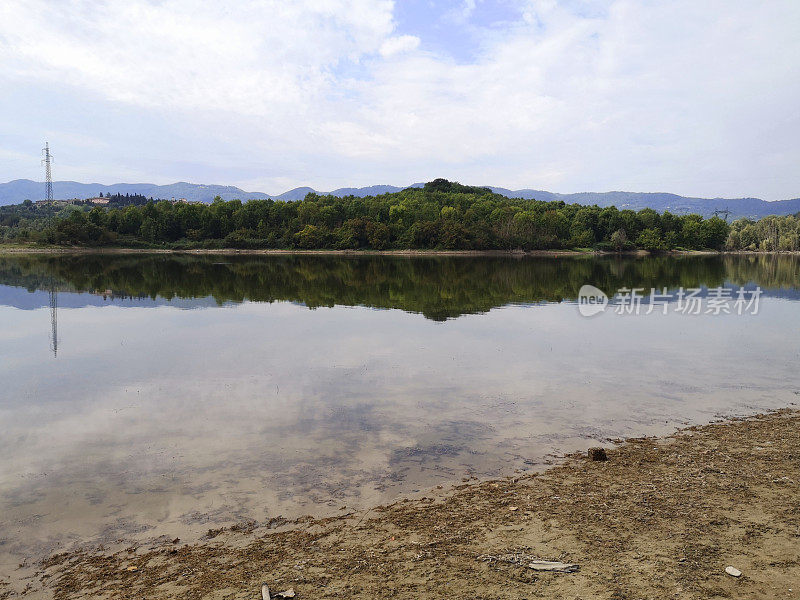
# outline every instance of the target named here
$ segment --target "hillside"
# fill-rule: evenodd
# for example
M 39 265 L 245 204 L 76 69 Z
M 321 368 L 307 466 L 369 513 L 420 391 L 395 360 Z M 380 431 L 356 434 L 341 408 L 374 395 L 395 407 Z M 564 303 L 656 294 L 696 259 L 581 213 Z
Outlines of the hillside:
M 363 197 L 308 194 L 301 200 L 287 202 L 270 200 L 224 201 L 208 204 L 161 201 L 120 207 L 86 205 L 65 207 L 27 202 L 0 208 L 0 235 L 7 242 L 36 242 L 57 245 L 75 245 L 192 248 L 249 248 L 367 250 L 407 249 L 488 250 L 523 250 L 589 248 L 621 250 L 639 248 L 650 250 L 722 248 L 729 234 L 729 225 L 720 218 L 705 219 L 692 215 L 660 214 L 655 210 L 633 211 L 517 198 L 511 199 L 484 188 L 438 179 L 423 185 L 381 195 Z M 795 246 L 794 217 L 783 217 L 792 221 L 784 236 L 788 245 Z
M 650 193 L 617 191 L 562 194 L 541 190 L 530 189 L 512 190 L 505 188 L 488 186 L 496 193 L 511 198 L 535 199 L 545 201 L 563 201 L 568 204 L 597 205 L 601 207 L 615 206 L 620 209 L 640 210 L 644 208 L 651 208 L 659 212 L 669 211 L 675 214 L 699 214 L 705 217 L 712 216 L 715 211 L 730 211 L 729 219 L 744 217 L 756 219 L 769 215 L 788 215 L 800 212 L 800 198 L 769 202 L 756 198 L 711 199 L 683 196 L 667 193 Z M 340 188 L 329 192 L 321 192 L 309 187 L 299 187 L 276 195 L 260 192 L 247 192 L 235 186 L 209 185 L 181 182 L 165 185 L 141 183 L 123 183 L 108 185 L 93 183 L 88 184 L 69 181 L 58 181 L 53 184 L 55 197 L 59 199 L 92 197 L 102 193 L 134 193 L 155 198 L 184 198 L 195 201 L 210 202 L 216 195 L 225 200 L 277 199 L 291 201 L 303 199 L 307 194 L 312 192 L 324 195 L 365 197 L 397 192 L 407 188 L 388 185 Z M 0 205 L 17 204 L 27 199 L 40 200 L 44 191 L 44 183 L 21 179 L 0 184 Z M 406 187 L 422 187 L 421 182 Z

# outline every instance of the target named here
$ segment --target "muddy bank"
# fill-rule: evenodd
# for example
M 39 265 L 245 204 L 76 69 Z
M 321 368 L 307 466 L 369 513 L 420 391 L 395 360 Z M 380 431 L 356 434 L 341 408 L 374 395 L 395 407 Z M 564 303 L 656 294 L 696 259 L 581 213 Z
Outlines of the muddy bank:
M 689 428 L 665 439 L 632 439 L 608 451 L 608 462 L 593 462 L 580 454 L 541 474 L 489 482 L 465 482 L 450 493 L 435 489 L 423 499 L 407 500 L 362 513 L 323 519 L 302 518 L 290 522 L 244 523 L 229 530 L 210 530 L 204 543 L 186 545 L 175 539 L 141 547 L 102 548 L 53 556 L 41 565 L 32 565 L 27 597 L 84 598 L 257 598 L 262 580 L 276 591 L 292 587 L 300 598 L 604 598 L 800 598 L 800 411 L 787 410 L 763 416 Z M 570 573 L 541 573 L 526 567 L 529 557 L 579 564 L 580 570 Z M 724 573 L 729 564 L 743 573 L 737 578 Z M 15 597 L 7 585 L 0 597 Z

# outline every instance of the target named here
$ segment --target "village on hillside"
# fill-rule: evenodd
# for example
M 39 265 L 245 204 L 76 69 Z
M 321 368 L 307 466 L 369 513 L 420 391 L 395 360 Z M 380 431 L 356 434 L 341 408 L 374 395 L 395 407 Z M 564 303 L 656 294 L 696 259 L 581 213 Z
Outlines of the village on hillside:
M 109 192 L 106 196 L 102 192 L 96 197 L 82 199 L 76 198 L 72 199 L 46 200 L 38 200 L 33 203 L 39 206 L 65 207 L 70 205 L 79 206 L 93 205 L 94 206 L 135 205 L 146 204 L 154 199 L 135 194 L 119 194 L 113 195 Z M 188 200 L 185 198 L 173 198 L 169 199 L 155 199 L 157 201 L 165 201 L 175 204 L 205 204 L 200 200 Z

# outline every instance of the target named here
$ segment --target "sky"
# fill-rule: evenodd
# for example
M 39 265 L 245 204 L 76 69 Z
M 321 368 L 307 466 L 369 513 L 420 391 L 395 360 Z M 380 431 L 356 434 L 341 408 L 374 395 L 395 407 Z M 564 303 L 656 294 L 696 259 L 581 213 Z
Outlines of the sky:
M 42 181 L 41 149 L 47 139 L 54 155 L 53 179 L 103 183 L 131 182 L 224 184 L 275 194 L 306 184 L 318 190 L 378 184 L 404 185 L 443 177 L 469 184 L 555 191 L 662 191 L 701 197 L 758 197 L 770 200 L 800 197 L 800 3 L 796 0 L 395 0 L 1 0 L 0 13 L 0 182 L 23 178 Z

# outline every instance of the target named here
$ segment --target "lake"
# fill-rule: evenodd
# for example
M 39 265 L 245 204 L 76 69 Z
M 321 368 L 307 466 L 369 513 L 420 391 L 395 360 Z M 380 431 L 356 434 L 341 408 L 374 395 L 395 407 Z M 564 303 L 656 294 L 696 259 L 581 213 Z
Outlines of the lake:
M 247 521 L 267 522 L 307 514 L 337 514 L 477 478 L 497 477 L 543 468 L 565 454 L 622 437 L 664 434 L 687 424 L 795 405 L 800 399 L 800 261 L 797 256 L 561 257 L 455 257 L 265 255 L 21 254 L 0 256 L 0 564 L 82 543 L 109 543 L 166 536 L 197 539 L 209 529 Z M 609 295 L 610 303 L 592 317 L 583 316 L 579 290 L 588 283 Z M 624 291 L 641 288 L 640 298 Z

